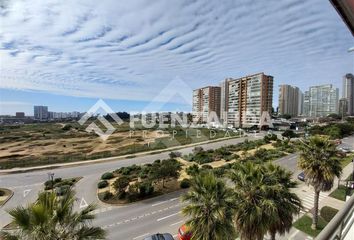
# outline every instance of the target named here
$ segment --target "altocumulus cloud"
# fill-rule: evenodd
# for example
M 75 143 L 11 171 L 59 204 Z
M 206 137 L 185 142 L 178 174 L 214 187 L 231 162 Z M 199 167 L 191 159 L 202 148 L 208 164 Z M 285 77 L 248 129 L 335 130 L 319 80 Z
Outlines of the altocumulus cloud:
M 1 67 L 0 88 L 44 91 L 64 95 L 134 100 L 150 100 L 161 89 L 177 76 L 185 81 L 193 88 L 207 84 L 216 84 L 226 77 L 238 77 L 243 75 L 262 71 L 274 75 L 278 83 L 296 83 L 303 88 L 307 87 L 311 84 L 332 82 L 339 85 L 340 77 L 352 69 L 353 60 L 346 51 L 353 43 L 351 36 L 328 1 L 318 0 L 305 1 L 291 0 L 253 0 L 165 0 L 125 1 L 107 0 L 95 1 L 91 0 L 73 1 L 12 0 L 4 2 L 0 9 L 0 47 Z

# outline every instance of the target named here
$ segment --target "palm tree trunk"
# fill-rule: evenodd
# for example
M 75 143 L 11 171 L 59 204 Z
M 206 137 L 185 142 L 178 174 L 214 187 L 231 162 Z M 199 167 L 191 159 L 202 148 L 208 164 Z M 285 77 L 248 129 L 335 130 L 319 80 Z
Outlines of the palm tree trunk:
M 318 215 L 319 201 L 320 191 L 315 190 L 314 199 L 314 206 L 313 219 L 311 228 L 315 230 L 316 228 L 317 230 L 318 220 Z
M 276 232 L 271 231 L 273 232 L 270 233 L 271 239 L 271 240 L 275 240 L 276 238 Z

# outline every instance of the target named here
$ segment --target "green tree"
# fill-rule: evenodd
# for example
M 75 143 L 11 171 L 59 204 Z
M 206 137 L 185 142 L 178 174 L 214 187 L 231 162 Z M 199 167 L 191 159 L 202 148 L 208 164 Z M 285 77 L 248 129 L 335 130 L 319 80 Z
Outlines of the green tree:
M 298 165 L 304 172 L 306 180 L 309 184 L 313 186 L 315 194 L 314 195 L 314 208 L 312 228 L 315 229 L 317 228 L 318 220 L 318 214 L 319 196 L 321 191 L 329 191 L 333 186 L 335 176 L 336 177 L 340 177 L 342 169 L 340 162 L 336 157 L 336 153 L 337 153 L 335 144 L 325 137 L 314 136 L 301 143 L 299 147 L 301 151 L 299 160 Z
M 188 204 L 182 209 L 183 214 L 189 217 L 187 224 L 190 227 L 193 234 L 192 239 L 195 240 L 228 240 L 235 239 L 235 230 L 232 219 L 233 211 L 233 199 L 232 192 L 227 187 L 224 182 L 217 178 L 210 172 L 205 172 L 195 177 L 192 181 L 192 185 L 189 192 L 182 196 L 182 200 Z
M 235 165 L 230 173 L 230 178 L 234 184 L 235 212 L 235 224 L 242 240 L 262 240 L 267 231 L 274 240 L 276 234 L 283 234 L 291 229 L 294 215 L 299 213 L 302 207 L 300 199 L 293 193 L 289 190 L 297 185 L 291 178 L 292 173 L 280 167 L 272 164 L 261 165 L 248 162 Z
M 95 205 L 90 204 L 79 212 L 74 212 L 75 195 L 73 191 L 69 190 L 64 196 L 58 197 L 52 192 L 44 192 L 39 194 L 38 199 L 35 203 L 25 207 L 20 206 L 10 210 L 9 213 L 12 218 L 12 224 L 19 228 L 10 232 L 2 231 L 0 234 L 0 238 L 6 240 L 45 240 L 50 239 L 63 240 L 70 239 L 74 240 L 89 239 L 105 239 L 106 233 L 102 228 L 91 226 L 91 222 L 94 218 L 94 216 L 91 212 L 95 210 Z
M 113 186 L 116 190 L 119 196 L 120 195 L 122 194 L 125 193 L 125 189 L 129 186 L 130 181 L 128 177 L 124 176 L 122 176 L 115 180 L 115 183 L 114 181 Z
M 292 130 L 288 130 L 290 129 L 286 130 L 282 133 L 282 135 L 283 137 L 288 138 L 288 139 L 297 137 L 297 134 Z
M 247 161 L 247 163 L 235 165 L 230 174 L 230 178 L 234 184 L 235 217 L 235 224 L 242 240 L 261 240 L 265 234 L 269 231 L 271 222 L 269 220 L 276 218 L 276 204 L 269 197 L 279 186 L 268 185 L 266 181 L 267 180 L 260 166 Z
M 162 186 L 165 187 L 164 183 L 167 178 L 178 178 L 179 174 L 179 172 L 181 169 L 181 165 L 177 160 L 173 159 L 168 159 L 170 160 L 164 160 L 162 161 L 155 167 L 151 169 L 150 176 L 151 179 L 154 180 L 162 181 Z
M 289 188 L 295 188 L 297 184 L 296 182 L 292 180 L 292 172 L 288 171 L 281 167 L 277 165 L 272 164 L 268 164 L 263 167 L 263 172 L 265 175 L 267 180 L 266 181 L 268 185 L 277 185 L 280 187 L 270 195 L 272 201 L 274 201 L 276 209 L 276 218 L 271 219 L 271 223 L 268 231 L 270 235 L 272 240 L 276 240 L 275 239 L 276 234 L 282 235 L 290 231 L 294 219 L 294 215 L 298 215 L 302 207 L 301 201 L 296 194 L 291 192 Z

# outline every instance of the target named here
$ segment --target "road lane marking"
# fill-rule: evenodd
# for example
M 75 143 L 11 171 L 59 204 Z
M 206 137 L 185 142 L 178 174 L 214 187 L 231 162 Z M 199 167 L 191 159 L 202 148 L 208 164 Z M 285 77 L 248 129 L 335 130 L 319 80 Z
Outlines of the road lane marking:
M 181 211 L 177 212 L 173 214 L 167 216 L 157 219 L 158 222 L 168 218 L 172 217 L 181 213 Z
M 23 191 L 23 197 L 25 198 L 29 193 L 32 189 L 27 189 Z
M 151 205 L 153 207 L 163 204 L 169 201 L 167 201 L 166 199 L 166 201 L 162 201 L 158 203 Z
M 144 234 L 133 238 L 133 240 L 138 239 L 140 239 L 148 235 L 150 235 L 150 233 L 146 233 Z
M 163 201 L 150 205 L 153 207 L 160 205 L 165 203 L 174 201 L 179 199 L 178 196 L 177 198 L 173 198 L 168 200 Z
M 183 220 L 178 222 L 177 222 L 170 225 L 171 226 L 179 225 L 180 224 L 184 222 Z
M 82 198 L 79 206 L 80 209 L 83 208 L 87 207 L 88 205 L 84 198 Z

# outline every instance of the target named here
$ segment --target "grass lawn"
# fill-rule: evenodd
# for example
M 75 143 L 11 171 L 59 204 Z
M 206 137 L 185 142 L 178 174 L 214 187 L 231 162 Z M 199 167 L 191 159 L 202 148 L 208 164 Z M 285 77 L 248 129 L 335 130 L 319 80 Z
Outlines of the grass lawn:
M 354 154 L 349 154 L 341 160 L 341 164 L 343 168 L 347 166 L 347 165 L 351 163 L 354 157 Z
M 327 224 L 327 223 L 323 218 L 319 216 L 318 227 L 318 229 L 317 230 L 313 230 L 311 227 L 312 223 L 312 218 L 309 216 L 308 215 L 304 215 L 304 216 L 297 220 L 293 225 L 294 227 L 307 234 L 313 237 L 315 237 L 324 229 Z
M 340 185 L 339 188 L 338 188 L 329 195 L 331 197 L 335 198 L 339 200 L 344 201 L 346 200 L 346 187 L 342 185 Z M 350 196 L 354 193 L 353 189 L 352 191 L 351 189 L 349 193 L 350 195 Z

